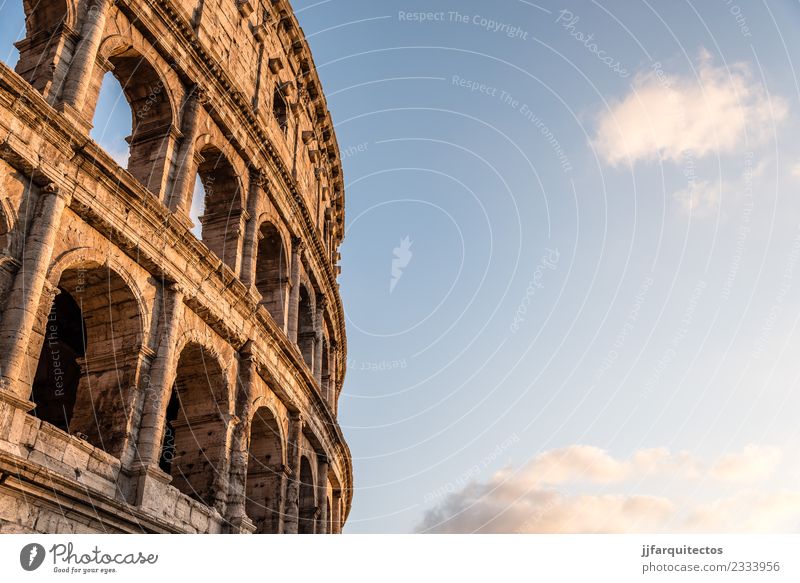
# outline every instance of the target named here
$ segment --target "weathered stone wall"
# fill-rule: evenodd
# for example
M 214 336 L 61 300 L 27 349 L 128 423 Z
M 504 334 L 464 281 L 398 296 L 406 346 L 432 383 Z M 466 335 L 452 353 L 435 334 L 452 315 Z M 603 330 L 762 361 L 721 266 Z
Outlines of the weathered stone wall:
M 165 0 L 47 0 L 27 7 L 27 38 L 19 43 L 20 59 L 15 71 L 0 65 L 0 484 L 0 532 L 339 532 L 351 505 L 352 462 L 335 417 L 347 360 L 343 313 L 336 280 L 339 244 L 343 233 L 343 183 L 335 136 L 309 50 L 286 0 L 200 0 L 194 3 Z M 132 110 L 129 165 L 125 170 L 89 138 L 103 76 L 115 75 Z M 200 239 L 194 236 L 189 212 L 196 176 L 206 192 Z

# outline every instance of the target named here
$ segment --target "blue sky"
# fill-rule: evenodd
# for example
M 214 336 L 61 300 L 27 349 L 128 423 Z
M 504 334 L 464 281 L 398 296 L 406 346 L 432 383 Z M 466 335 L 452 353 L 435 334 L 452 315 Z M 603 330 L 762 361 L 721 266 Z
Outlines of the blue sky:
M 322 78 L 342 151 L 346 182 L 347 231 L 340 280 L 348 327 L 348 373 L 339 411 L 355 464 L 356 493 L 346 532 L 518 532 L 662 530 L 797 530 L 800 513 L 800 478 L 794 445 L 798 438 L 798 261 L 800 257 L 800 163 L 798 83 L 791 55 L 800 54 L 798 3 L 674 2 L 540 2 L 297 0 L 294 4 Z M 122 157 L 128 112 L 110 87 L 103 92 L 93 137 Z M 0 41 L 15 36 L 20 21 L 8 17 L 0 25 Z M 20 8 L 6 1 L 2 14 L 17 15 Z M 0 56 L 13 63 L 13 52 L 1 48 Z

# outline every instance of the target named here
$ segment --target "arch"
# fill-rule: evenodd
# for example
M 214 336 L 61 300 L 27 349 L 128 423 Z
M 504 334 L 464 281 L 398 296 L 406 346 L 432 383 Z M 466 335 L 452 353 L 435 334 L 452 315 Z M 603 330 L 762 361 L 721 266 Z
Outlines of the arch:
M 136 301 L 138 312 L 142 321 L 142 330 L 149 330 L 151 311 L 138 283 L 139 279 L 116 257 L 96 247 L 75 247 L 64 252 L 54 259 L 47 274 L 47 280 L 55 287 L 59 287 L 59 282 L 64 272 L 71 269 L 85 271 L 94 267 L 110 270 L 123 281 Z
M 313 473 L 309 459 L 304 454 L 301 458 L 300 471 L 299 514 L 299 534 L 313 534 L 315 529 L 315 523 L 318 512 L 316 501 L 316 490 Z
M 149 60 L 144 56 L 146 49 L 134 46 L 130 39 L 116 35 L 104 40 L 100 48 L 98 62 L 101 66 L 96 66 L 89 96 L 84 107 L 84 115 L 97 126 L 97 115 L 101 113 L 113 116 L 113 112 L 99 112 L 97 108 L 101 90 L 106 88 L 105 81 L 109 75 L 116 79 L 129 106 L 131 119 L 131 135 L 124 139 L 128 142 L 127 169 L 138 181 L 155 194 L 160 194 L 165 186 L 173 144 L 176 136 L 176 112 L 175 101 L 164 74 Z
M 314 308 L 311 295 L 305 285 L 302 285 L 300 289 L 298 311 L 298 346 L 305 362 L 312 371 L 314 368 L 314 346 L 316 335 L 314 327 Z
M 256 524 L 256 533 L 278 533 L 280 528 L 282 489 L 282 480 L 284 464 L 284 451 L 282 431 L 274 413 L 269 407 L 261 406 L 255 412 L 250 423 L 250 443 L 248 453 L 248 460 L 245 507 L 247 516 Z
M 255 277 L 255 285 L 262 297 L 262 302 L 280 328 L 285 328 L 287 309 L 289 277 L 289 265 L 284 241 L 280 232 L 272 222 L 264 220 L 259 228 L 258 237 Z
M 37 405 L 33 415 L 81 438 L 111 454 L 120 457 L 129 439 L 131 414 L 130 408 L 138 378 L 144 327 L 138 299 L 123 277 L 108 265 L 85 262 L 60 271 L 56 296 L 52 303 L 43 332 L 44 339 L 32 385 L 31 398 Z
M 202 203 L 193 201 L 193 208 L 198 215 L 202 225 L 201 239 L 223 262 L 236 272 L 237 260 L 241 253 L 241 243 L 243 199 L 243 188 L 236 170 L 228 157 L 215 145 L 198 140 L 197 157 L 199 161 L 197 171 L 201 187 Z
M 30 38 L 38 34 L 47 34 L 66 24 L 71 27 L 74 20 L 73 16 L 72 4 L 64 0 L 54 0 L 43 3 L 36 0 L 22 0 L 23 7 L 25 15 L 25 22 L 27 37 Z
M 67 66 L 63 63 L 62 55 L 66 52 L 63 48 L 66 43 L 74 43 L 70 38 L 70 32 L 74 27 L 75 22 L 73 4 L 65 0 L 54 0 L 44 3 L 33 0 L 22 0 L 25 22 L 26 37 L 15 44 L 20 54 L 15 70 L 37 90 L 45 96 L 49 96 L 51 88 L 58 84 L 54 81 L 65 74 Z
M 181 350 L 175 373 L 173 386 L 166 410 L 164 435 L 159 463 L 161 469 L 173 477 L 172 485 L 184 494 L 209 506 L 213 506 L 219 493 L 217 489 L 218 476 L 224 471 L 226 426 L 223 414 L 227 409 L 228 388 L 220 361 L 202 344 L 187 342 Z

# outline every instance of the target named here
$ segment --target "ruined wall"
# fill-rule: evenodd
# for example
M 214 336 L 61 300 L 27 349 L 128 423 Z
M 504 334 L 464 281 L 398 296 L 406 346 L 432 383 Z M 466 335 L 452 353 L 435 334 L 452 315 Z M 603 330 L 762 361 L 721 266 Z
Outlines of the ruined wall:
M 343 183 L 335 135 L 308 47 L 286 0 L 146 0 L 45 1 L 26 7 L 26 30 L 16 70 L 0 67 L 0 532 L 339 532 L 349 512 L 352 494 L 352 461 L 335 418 L 347 361 L 344 318 L 336 280 L 343 227 Z M 131 110 L 132 131 L 127 169 L 87 137 L 96 120 L 96 102 L 106 74 L 119 80 Z M 189 215 L 196 178 L 205 191 L 199 239 Z

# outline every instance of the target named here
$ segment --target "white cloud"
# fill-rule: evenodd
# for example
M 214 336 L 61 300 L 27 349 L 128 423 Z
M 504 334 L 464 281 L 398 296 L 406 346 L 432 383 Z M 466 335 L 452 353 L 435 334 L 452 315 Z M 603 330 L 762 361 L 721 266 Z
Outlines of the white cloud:
M 710 472 L 712 476 L 718 479 L 735 482 L 749 482 L 763 480 L 770 477 L 779 464 L 782 458 L 782 453 L 779 448 L 751 445 L 745 447 L 741 453 L 726 455 L 712 467 Z
M 689 483 L 694 487 L 710 478 L 715 491 L 724 483 L 756 482 L 768 477 L 781 461 L 781 451 L 773 447 L 749 445 L 740 451 L 706 465 L 689 453 L 672 453 L 663 448 L 638 450 L 629 459 L 618 459 L 598 448 L 582 444 L 542 453 L 516 472 L 509 468 L 498 472 L 487 482 L 471 482 L 462 490 L 450 495 L 428 513 L 418 530 L 425 532 L 539 533 L 636 532 L 767 532 L 790 531 L 800 525 L 800 492 L 771 492 L 746 489 L 727 497 L 701 502 L 688 501 L 676 496 L 634 494 L 630 491 L 648 478 L 660 477 L 676 487 Z M 608 493 L 608 489 L 616 483 L 620 492 Z
M 701 532 L 759 532 L 764 533 L 787 532 L 798 532 L 800 528 L 800 492 L 781 491 L 772 493 L 747 490 L 733 496 L 702 505 L 692 511 L 683 526 L 683 530 Z
M 628 460 L 615 459 L 602 449 L 586 445 L 573 445 L 540 454 L 523 468 L 525 478 L 533 483 L 554 485 L 572 482 L 585 482 L 600 484 L 619 482 L 636 476 L 685 472 L 696 474 L 698 462 L 686 453 L 673 454 L 664 448 L 639 450 Z
M 630 161 L 666 159 L 678 162 L 683 153 L 691 151 L 697 158 L 716 153 L 724 154 L 733 152 L 740 148 L 750 148 L 766 140 L 775 124 L 786 117 L 789 108 L 783 98 L 769 95 L 755 79 L 748 66 L 741 63 L 727 67 L 715 67 L 706 53 L 698 60 L 696 77 L 673 75 L 654 70 L 636 77 L 631 92 L 601 115 L 593 145 L 608 164 L 616 165 Z
M 708 216 L 716 211 L 719 206 L 721 185 L 705 181 L 698 181 L 680 190 L 673 193 L 673 197 L 683 212 L 696 217 Z

